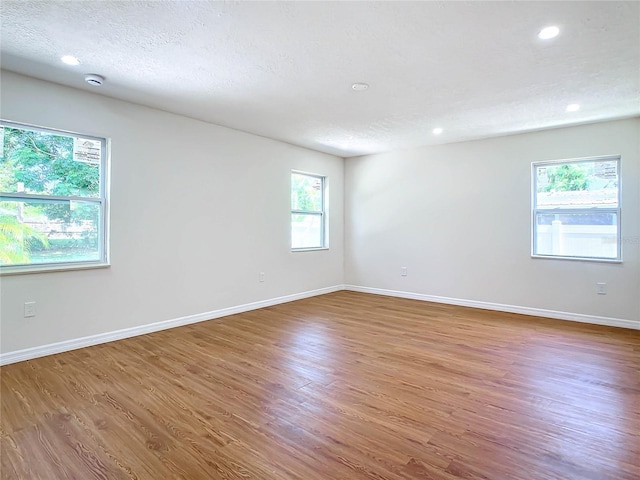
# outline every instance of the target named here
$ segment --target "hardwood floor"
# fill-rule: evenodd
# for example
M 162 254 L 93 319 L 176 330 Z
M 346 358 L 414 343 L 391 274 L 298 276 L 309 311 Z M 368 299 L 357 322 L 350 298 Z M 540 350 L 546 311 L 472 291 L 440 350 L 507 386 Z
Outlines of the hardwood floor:
M 233 316 L 3 367 L 1 371 L 1 470 L 3 479 L 298 479 L 302 480 L 413 479 L 578 479 L 583 480 L 640 479 L 640 332 L 349 292 L 339 292 Z

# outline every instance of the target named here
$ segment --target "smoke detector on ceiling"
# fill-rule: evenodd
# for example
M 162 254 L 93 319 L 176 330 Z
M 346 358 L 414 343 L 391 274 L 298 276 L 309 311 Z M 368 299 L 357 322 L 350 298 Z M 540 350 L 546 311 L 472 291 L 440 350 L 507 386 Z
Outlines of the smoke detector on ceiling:
M 85 76 L 85 80 L 89 85 L 96 86 L 102 86 L 103 82 L 104 82 L 105 78 L 99 75 L 93 74 L 88 74 L 86 75 Z

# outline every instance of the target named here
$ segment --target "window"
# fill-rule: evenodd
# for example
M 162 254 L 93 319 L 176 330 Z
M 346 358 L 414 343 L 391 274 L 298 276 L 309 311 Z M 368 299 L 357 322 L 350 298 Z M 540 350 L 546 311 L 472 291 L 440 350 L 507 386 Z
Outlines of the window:
M 106 185 L 106 143 L 105 139 L 0 121 L 0 273 L 14 273 L 99 266 L 107 264 Z
M 292 172 L 291 177 L 291 246 L 293 250 L 318 249 L 326 247 L 326 224 L 325 199 L 326 177 L 298 172 Z
M 532 255 L 538 257 L 583 259 L 621 261 L 620 238 L 620 156 L 615 156 L 551 162 L 541 162 L 532 164 L 532 200 L 533 210 Z

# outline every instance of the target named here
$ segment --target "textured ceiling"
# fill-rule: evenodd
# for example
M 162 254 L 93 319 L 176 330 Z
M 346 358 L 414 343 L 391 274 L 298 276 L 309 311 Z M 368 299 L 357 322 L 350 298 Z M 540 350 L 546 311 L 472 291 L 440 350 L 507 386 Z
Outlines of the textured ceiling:
M 640 2 L 326 2 L 86 1 L 63 2 L 4 0 L 0 1 L 2 68 L 181 114 L 344 157 L 438 143 L 444 143 L 538 129 L 640 115 Z M 558 38 L 541 42 L 536 35 L 542 27 L 553 24 L 562 28 Z M 83 73 L 99 73 L 108 79 L 100 89 L 84 84 Z M 75 55 L 83 63 L 77 67 L 64 66 L 58 59 L 65 54 Z M 369 82 L 370 90 L 357 93 L 350 88 L 353 82 Z M 582 109 L 573 113 L 564 112 L 568 103 L 579 103 Z M 431 134 L 433 127 L 443 127 L 444 133 L 438 137 Z

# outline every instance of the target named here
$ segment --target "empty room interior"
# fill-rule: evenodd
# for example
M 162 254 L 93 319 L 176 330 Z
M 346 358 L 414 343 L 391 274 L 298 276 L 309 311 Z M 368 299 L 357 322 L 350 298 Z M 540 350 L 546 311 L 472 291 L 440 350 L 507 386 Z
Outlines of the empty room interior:
M 480 480 L 636 480 L 640 478 L 640 1 L 575 2 L 374 2 L 60 1 L 2 0 L 0 102 L 0 479 Z

